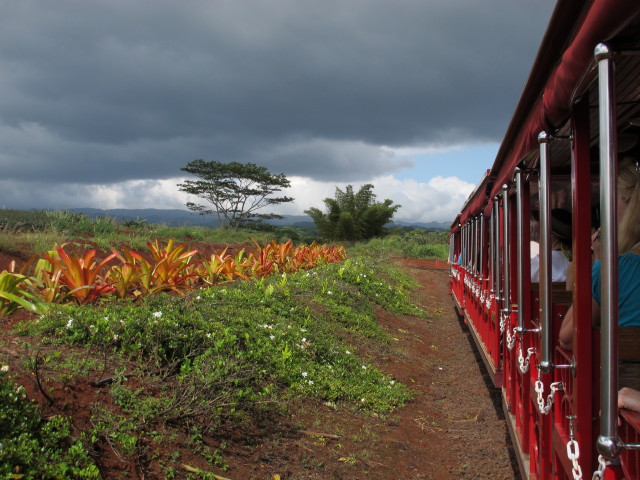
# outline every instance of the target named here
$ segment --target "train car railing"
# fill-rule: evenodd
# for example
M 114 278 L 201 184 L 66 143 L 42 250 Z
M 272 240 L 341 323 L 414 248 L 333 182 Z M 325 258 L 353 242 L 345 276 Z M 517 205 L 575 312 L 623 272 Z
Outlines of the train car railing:
M 613 52 L 606 44 L 600 44 L 596 46 L 594 54 L 598 68 L 600 147 L 600 170 L 601 190 L 600 199 L 602 252 L 601 265 L 602 296 L 601 303 L 600 410 L 600 435 L 597 441 L 597 448 L 601 455 L 608 459 L 616 459 L 623 450 L 640 450 L 640 442 L 625 443 L 618 435 L 617 425 L 618 365 L 618 265 L 616 208 L 617 146 L 615 83 Z

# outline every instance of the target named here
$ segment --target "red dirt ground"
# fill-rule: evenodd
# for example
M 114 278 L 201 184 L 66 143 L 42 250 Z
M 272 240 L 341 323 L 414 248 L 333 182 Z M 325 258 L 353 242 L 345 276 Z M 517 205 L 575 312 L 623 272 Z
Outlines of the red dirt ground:
M 311 402 L 294 407 L 289 417 L 267 419 L 248 435 L 225 431 L 217 441 L 227 441 L 224 457 L 229 466 L 228 471 L 214 471 L 220 478 L 233 480 L 320 479 L 362 480 L 367 479 L 396 480 L 423 479 L 443 480 L 456 479 L 480 479 L 503 480 L 519 478 L 512 459 L 513 453 L 499 403 L 498 392 L 489 387 L 488 376 L 479 363 L 466 328 L 455 314 L 448 290 L 448 273 L 425 261 L 397 259 L 398 264 L 422 286 L 413 292 L 413 301 L 431 315 L 428 319 L 392 315 L 383 311 L 378 311 L 378 320 L 396 341 L 396 345 L 388 354 L 367 359 L 417 392 L 414 401 L 384 418 L 360 415 Z M 65 410 L 86 418 L 89 403 L 109 397 L 94 387 L 77 385 L 70 390 L 58 389 L 66 402 Z M 138 474 L 130 463 L 108 455 L 100 460 L 104 478 L 135 479 L 165 478 L 157 471 L 150 470 L 144 475 Z M 21 319 L 18 315 L 9 320 L 0 320 L 0 357 L 10 363 L 19 361 L 16 342 L 6 333 L 10 324 Z M 44 399 L 35 392 L 32 382 L 22 379 L 30 394 L 44 405 Z M 184 452 L 175 467 L 194 461 Z M 0 270 L 6 268 L 9 258 L 0 253 Z M 45 407 L 44 414 L 56 413 Z

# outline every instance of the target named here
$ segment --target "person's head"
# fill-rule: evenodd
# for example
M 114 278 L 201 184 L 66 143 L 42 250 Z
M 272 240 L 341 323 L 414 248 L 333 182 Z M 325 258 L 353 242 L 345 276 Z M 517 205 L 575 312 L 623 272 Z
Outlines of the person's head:
M 628 159 L 621 159 L 618 165 L 617 184 L 617 218 L 619 227 L 618 232 L 618 247 L 619 253 L 624 253 L 630 251 L 636 243 L 640 242 L 640 173 L 635 161 Z
M 551 211 L 551 230 L 552 236 L 556 238 L 558 242 L 567 248 L 571 248 L 572 236 L 572 215 L 569 210 L 561 208 L 553 208 Z
M 558 250 L 562 248 L 570 249 L 572 240 L 572 215 L 569 210 L 562 208 L 552 208 L 550 213 L 551 215 L 551 226 L 550 236 L 553 250 Z M 539 234 L 539 211 L 533 211 L 530 226 L 532 233 L 532 240 L 538 240 Z M 535 239 L 533 236 L 534 227 L 536 231 Z

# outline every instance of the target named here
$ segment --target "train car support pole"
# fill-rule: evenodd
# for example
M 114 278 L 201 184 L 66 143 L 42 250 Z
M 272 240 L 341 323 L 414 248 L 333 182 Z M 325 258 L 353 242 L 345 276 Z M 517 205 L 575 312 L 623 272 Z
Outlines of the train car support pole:
M 499 310 L 499 305 L 502 300 L 501 292 L 500 265 L 499 234 L 500 230 L 499 209 L 499 197 L 496 196 L 494 203 L 494 230 L 495 234 L 494 253 L 494 258 L 495 266 L 494 270 L 495 280 L 495 295 L 497 310 Z
M 540 217 L 540 259 L 539 263 L 540 279 L 540 307 L 541 329 L 541 359 L 538 367 L 542 372 L 550 373 L 553 367 L 552 357 L 551 298 L 552 293 L 551 274 L 551 258 L 550 225 L 550 167 L 549 148 L 551 137 L 545 132 L 541 132 L 538 137 L 540 148 L 540 166 L 539 189 Z
M 601 303 L 601 329 L 600 434 L 597 443 L 598 451 L 605 457 L 610 459 L 619 456 L 621 446 L 617 431 L 617 335 L 618 313 L 618 275 L 616 202 L 617 151 L 615 99 L 615 86 L 612 53 L 606 45 L 600 43 L 595 50 L 595 58 L 598 63 L 599 93 L 600 165 L 600 182 L 601 233 L 602 247 L 601 270 L 602 298 Z

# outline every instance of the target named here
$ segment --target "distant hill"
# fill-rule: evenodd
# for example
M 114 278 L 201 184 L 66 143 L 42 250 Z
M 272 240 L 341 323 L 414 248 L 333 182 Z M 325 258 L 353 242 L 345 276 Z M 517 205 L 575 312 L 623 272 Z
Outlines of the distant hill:
M 200 215 L 189 210 L 173 209 L 107 209 L 85 208 L 71 208 L 70 211 L 84 214 L 93 219 L 103 216 L 111 217 L 119 221 L 138 220 L 143 220 L 151 224 L 164 224 L 172 226 L 194 225 L 216 227 L 219 223 L 214 215 Z M 302 228 L 315 227 L 313 220 L 308 215 L 290 215 L 283 219 L 275 219 L 268 222 L 274 225 L 281 226 L 292 226 Z M 450 222 L 420 222 L 394 221 L 392 225 L 404 228 L 447 231 L 450 226 Z
M 452 222 L 420 222 L 398 221 L 394 221 L 393 224 L 394 226 L 403 227 L 412 227 L 415 229 L 427 230 L 432 231 L 449 231 Z

